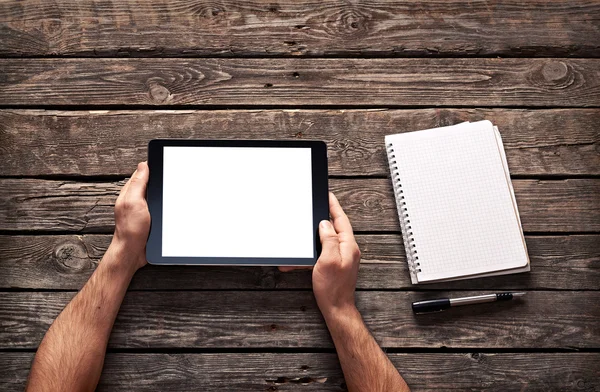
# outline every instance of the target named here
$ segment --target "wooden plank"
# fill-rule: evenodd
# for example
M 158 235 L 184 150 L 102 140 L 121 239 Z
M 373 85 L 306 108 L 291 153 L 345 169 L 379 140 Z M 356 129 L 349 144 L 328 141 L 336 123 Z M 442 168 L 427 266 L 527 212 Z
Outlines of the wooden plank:
M 577 0 L 568 3 L 542 0 L 519 2 L 504 0 L 494 2 L 457 0 L 447 1 L 425 1 L 400 3 L 381 0 L 346 3 L 340 0 L 324 3 L 288 0 L 274 2 L 261 0 L 243 2 L 219 1 L 164 0 L 140 3 L 133 0 L 114 2 L 59 0 L 51 1 L 30 0 L 2 3 L 0 10 L 0 29 L 3 39 L 0 43 L 0 55 L 9 56 L 54 55 L 85 56 L 232 56 L 241 55 L 264 56 L 377 55 L 411 56 L 466 55 L 541 56 L 571 55 L 576 56 L 599 56 L 600 29 L 594 16 L 600 14 L 600 7 L 596 1 Z
M 436 298 L 448 295 L 457 296 L 483 294 L 482 291 L 457 292 L 359 291 L 357 295 L 357 305 L 374 336 L 384 348 L 438 348 L 442 347 L 463 348 L 596 348 L 600 346 L 600 309 L 597 305 L 600 300 L 600 291 L 529 291 L 524 300 L 455 308 L 448 312 L 415 316 L 410 308 L 413 301 Z M 126 295 L 109 342 L 110 348 L 283 348 L 332 348 L 332 342 L 311 291 L 186 291 L 142 292 L 134 291 Z M 75 294 L 71 292 L 0 292 L 0 349 L 33 349 L 37 346 L 53 320 Z
M 337 356 L 331 353 L 218 353 L 196 354 L 151 354 L 109 353 L 106 358 L 98 391 L 213 390 L 244 391 L 346 391 L 343 377 Z M 519 390 L 533 391 L 598 390 L 600 385 L 597 375 L 600 368 L 600 354 L 596 353 L 473 353 L 392 353 L 387 355 L 414 391 L 453 391 L 480 390 L 501 392 Z M 34 353 L 8 352 L 0 356 L 0 383 L 11 391 L 23 391 Z
M 49 289 L 77 290 L 82 287 L 96 267 L 113 237 L 109 235 L 43 235 L 39 236 L 0 236 L 0 288 Z M 600 235 L 571 235 L 567 236 L 540 236 L 526 237 L 532 268 L 530 273 L 418 286 L 419 289 L 541 289 L 600 290 Z M 130 287 L 134 290 L 207 289 L 311 289 L 311 271 L 301 271 L 282 273 L 272 267 L 229 267 L 147 266 L 137 273 Z M 410 281 L 400 235 L 357 235 L 357 240 L 362 251 L 362 262 L 357 285 L 358 289 L 407 289 L 416 288 Z
M 16 230 L 75 231 L 85 233 L 110 233 L 113 228 L 113 206 L 123 182 L 88 182 L 29 179 L 0 179 L 0 230 Z M 565 180 L 512 180 L 524 230 L 538 232 L 585 232 L 600 231 L 600 179 L 569 179 Z M 357 231 L 399 231 L 398 218 L 390 180 L 383 178 L 369 179 L 330 179 L 330 189 L 336 193 Z
M 103 175 L 128 176 L 139 161 L 146 160 L 148 139 L 167 138 L 300 139 L 326 140 L 329 151 L 329 170 L 332 175 L 388 175 L 389 171 L 383 144 L 383 135 L 487 119 L 500 127 L 511 174 L 516 175 L 600 175 L 600 169 L 600 109 L 572 109 L 530 110 L 506 109 L 422 109 L 418 110 L 239 110 L 193 111 L 95 111 L 0 110 L 0 133 L 4 142 L 0 152 L 0 176 L 46 176 L 50 175 L 97 176 Z
M 513 59 L 491 58 L 451 59 L 173 59 L 43 59 L 0 59 L 0 105 L 164 105 L 273 105 L 293 107 L 305 105 L 336 105 L 485 106 L 576 107 L 597 106 L 600 99 L 600 59 Z

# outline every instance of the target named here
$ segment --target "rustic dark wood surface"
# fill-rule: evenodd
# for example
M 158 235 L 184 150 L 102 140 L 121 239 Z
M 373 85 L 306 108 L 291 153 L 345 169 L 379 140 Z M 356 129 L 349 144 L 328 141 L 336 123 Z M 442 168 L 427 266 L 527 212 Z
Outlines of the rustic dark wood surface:
M 0 149 L 0 175 L 13 177 L 26 176 L 128 176 L 138 162 L 145 159 L 148 140 L 152 138 L 257 138 L 314 139 L 327 141 L 330 173 L 337 176 L 366 175 L 387 177 L 389 170 L 382 142 L 384 135 L 453 124 L 464 121 L 490 120 L 500 128 L 511 174 L 519 176 L 533 176 L 600 175 L 599 132 L 600 110 L 575 108 L 541 110 L 507 109 L 327 110 L 199 110 L 186 111 L 144 110 L 75 111 L 33 110 L 0 110 L 0 131 L 3 137 L 3 145 Z
M 100 232 L 111 232 L 113 228 L 113 206 L 124 181 L 113 182 L 27 179 L 0 179 L 0 207 L 7 212 L 0 217 L 0 231 L 63 231 L 89 233 Z M 583 232 L 600 231 L 600 178 L 587 178 L 585 179 L 543 180 L 515 179 L 513 183 L 524 232 Z M 385 178 L 354 179 L 344 178 L 329 180 L 329 189 L 336 194 L 351 220 L 355 231 L 400 231 L 397 212 L 390 180 Z
M 53 1 L 34 0 L 3 3 L 0 9 L 3 39 L 0 43 L 0 54 L 7 56 L 63 55 L 76 56 L 227 56 L 386 55 L 417 56 L 451 55 L 456 56 L 481 55 L 536 56 L 566 55 L 598 57 L 600 49 L 598 16 L 600 6 L 596 1 L 576 0 L 567 2 L 542 0 L 523 1 L 507 0 L 496 1 L 436 0 L 398 3 L 382 0 L 349 3 L 339 0 L 329 2 L 287 0 L 283 1 L 260 0 L 246 1 L 163 0 L 142 3 L 131 0 L 115 2 L 74 1 L 64 0 Z
M 199 384 L 208 390 L 271 391 L 326 391 L 337 392 L 345 390 L 343 377 L 335 354 L 284 354 L 260 353 L 238 354 L 153 354 L 109 353 L 98 391 L 116 391 L 197 390 Z M 595 391 L 597 387 L 597 370 L 600 365 L 600 358 L 594 353 L 474 353 L 392 353 L 388 356 L 398 368 L 405 369 L 405 378 L 415 391 L 461 391 L 477 389 L 492 392 L 519 391 L 546 391 L 555 389 L 561 391 Z M 5 385 L 11 390 L 23 390 L 33 353 L 8 353 L 0 358 L 0 367 L 12 375 Z M 231 362 L 238 364 L 234 369 L 230 367 Z M 524 373 L 528 375 L 528 379 L 523 378 Z
M 179 59 L 0 59 L 1 106 L 30 105 L 42 106 L 53 105 L 179 105 L 244 106 L 248 105 L 297 107 L 309 105 L 430 106 L 477 106 L 584 107 L 597 105 L 600 100 L 600 63 L 595 59 L 524 59 L 494 58 L 434 59 Z
M 0 289 L 50 289 L 77 290 L 83 285 L 95 268 L 110 243 L 112 235 L 8 235 L 0 236 L 0 252 L 2 259 L 0 266 Z M 529 274 L 518 274 L 510 277 L 498 277 L 431 284 L 418 286 L 418 290 L 459 289 L 546 289 L 569 290 L 600 290 L 600 235 L 526 235 L 526 241 L 532 264 L 536 267 Z M 270 267 L 230 267 L 148 266 L 137 273 L 131 285 L 131 290 L 168 290 L 174 287 L 188 290 L 215 289 L 226 290 L 245 289 L 310 289 L 310 271 L 301 271 L 282 273 Z M 363 253 L 358 287 L 362 289 L 416 289 L 410 282 L 400 234 L 357 234 L 357 241 Z
M 329 145 L 331 185 L 352 219 L 363 255 L 358 282 L 358 305 L 371 331 L 414 390 L 559 391 L 600 391 L 600 137 L 600 1 L 553 1 L 385 1 L 329 2 L 256 0 L 251 2 L 179 0 L 101 2 L 65 0 L 0 1 L 0 390 L 23 390 L 32 356 L 48 326 L 96 268 L 111 239 L 114 199 L 139 160 L 145 160 L 147 141 L 156 137 L 215 138 L 321 139 Z M 282 273 L 271 267 L 147 267 L 136 274 L 114 328 L 99 390 L 343 391 L 347 389 L 329 336 L 312 296 L 309 271 Z M 415 286 L 409 280 L 384 153 L 383 135 L 488 118 L 500 127 L 531 260 L 531 273 Z M 512 289 L 528 291 L 524 301 L 469 307 L 417 318 L 408 309 L 412 300 L 473 294 Z
M 387 348 L 472 348 L 501 349 L 542 348 L 581 349 L 598 347 L 600 343 L 600 306 L 600 293 L 596 291 L 530 291 L 527 301 L 506 301 L 491 308 L 481 307 L 456 308 L 450 317 L 442 313 L 425 316 L 415 316 L 411 310 L 411 303 L 422 298 L 430 299 L 449 294 L 459 296 L 474 295 L 479 292 L 467 291 L 439 291 L 424 293 L 408 291 L 359 291 L 357 305 L 367 325 L 381 345 Z M 109 343 L 109 348 L 281 348 L 333 348 L 332 343 L 310 290 L 273 292 L 269 291 L 159 291 L 131 292 L 124 300 Z M 36 347 L 52 321 L 73 296 L 75 292 L 29 293 L 0 293 L 0 316 L 9 324 L 0 334 L 0 348 L 32 349 Z

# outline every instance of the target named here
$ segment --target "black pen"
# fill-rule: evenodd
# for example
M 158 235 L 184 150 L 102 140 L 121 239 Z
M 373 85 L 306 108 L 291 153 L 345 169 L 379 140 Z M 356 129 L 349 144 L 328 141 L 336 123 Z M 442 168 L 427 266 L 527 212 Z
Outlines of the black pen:
M 443 311 L 452 307 L 473 304 L 509 300 L 513 300 L 511 299 L 521 297 L 526 294 L 523 292 L 504 292 L 506 293 L 502 293 L 456 298 L 445 298 L 414 302 L 412 305 L 413 312 L 417 314 Z

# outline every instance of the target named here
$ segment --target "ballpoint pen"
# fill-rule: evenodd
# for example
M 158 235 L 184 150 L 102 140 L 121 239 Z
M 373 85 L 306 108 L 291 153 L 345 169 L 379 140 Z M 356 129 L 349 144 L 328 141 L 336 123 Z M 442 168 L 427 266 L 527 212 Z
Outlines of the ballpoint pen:
M 413 312 L 417 314 L 443 311 L 452 307 L 473 304 L 510 300 L 521 297 L 526 294 L 523 292 L 504 292 L 506 293 L 489 294 L 476 296 L 456 298 L 443 298 L 430 300 L 420 301 L 412 303 Z

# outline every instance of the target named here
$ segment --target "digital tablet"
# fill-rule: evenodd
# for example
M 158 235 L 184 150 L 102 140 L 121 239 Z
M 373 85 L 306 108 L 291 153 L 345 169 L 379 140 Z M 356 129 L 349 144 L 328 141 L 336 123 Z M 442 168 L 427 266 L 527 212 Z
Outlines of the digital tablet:
M 307 266 L 314 265 L 320 252 L 318 225 L 321 220 L 329 219 L 328 196 L 328 173 L 326 143 L 319 141 L 200 140 L 157 139 L 150 141 L 148 149 L 149 180 L 147 190 L 147 198 L 151 219 L 151 228 L 146 248 L 146 256 L 149 264 Z

